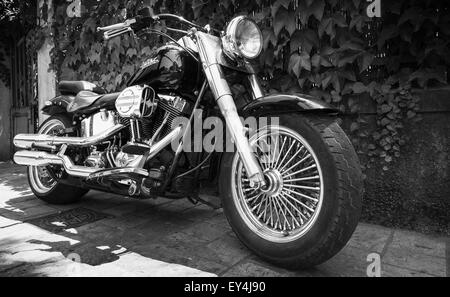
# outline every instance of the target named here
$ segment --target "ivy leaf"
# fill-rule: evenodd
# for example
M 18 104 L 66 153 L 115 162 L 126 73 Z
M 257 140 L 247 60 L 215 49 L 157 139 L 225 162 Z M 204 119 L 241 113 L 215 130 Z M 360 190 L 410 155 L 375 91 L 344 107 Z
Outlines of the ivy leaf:
M 355 28 L 358 32 L 362 32 L 362 29 L 367 19 L 368 18 L 360 14 L 354 14 L 351 19 L 349 26 L 350 30 L 351 29 Z
M 321 59 L 320 55 L 316 54 L 314 54 L 314 55 L 311 59 L 311 64 L 313 68 L 319 68 L 320 66 Z
M 319 37 L 322 38 L 323 34 L 326 33 L 332 38 L 330 39 L 334 39 L 335 35 L 335 31 L 333 22 L 332 18 L 325 18 L 323 19 L 322 19 L 318 27 L 318 29 Z
M 286 25 L 286 21 L 289 21 L 289 13 L 286 9 L 282 8 L 278 10 L 278 11 L 275 18 L 274 17 L 274 22 L 273 27 L 274 25 L 274 30 L 275 36 L 278 36 L 281 31 Z
M 361 73 L 368 69 L 368 68 L 372 63 L 374 59 L 374 57 L 372 54 L 368 53 L 364 53 L 364 54 L 358 57 L 358 61 L 359 67 Z
M 324 0 L 314 0 L 313 2 L 308 8 L 312 15 L 314 15 L 317 20 L 320 21 L 322 20 L 324 12 L 325 4 Z
M 350 131 L 353 133 L 358 130 L 360 129 L 358 128 L 360 128 L 358 123 L 354 122 L 353 122 L 350 127 Z
M 398 29 L 396 25 L 391 24 L 386 27 L 382 29 L 382 30 L 379 34 L 377 43 L 378 49 L 380 49 L 385 45 L 386 41 L 393 38 L 398 35 Z
M 134 56 L 137 56 L 137 50 L 134 48 L 129 48 L 126 53 L 127 56 L 131 58 Z
M 355 94 L 360 94 L 366 92 L 367 90 L 366 86 L 362 83 L 361 82 L 357 82 L 353 84 L 352 89 Z
M 312 49 L 314 46 L 318 47 L 319 43 L 319 39 L 316 32 L 310 29 L 305 29 L 303 30 L 296 30 L 294 34 L 292 36 L 290 41 L 291 49 L 291 53 L 297 51 L 300 47 L 304 51 L 308 53 L 310 53 Z
M 329 73 L 325 73 L 324 78 L 322 80 L 322 86 L 325 90 L 327 88 L 330 83 L 331 79 L 332 79 L 332 75 Z
M 272 17 L 275 17 L 280 7 L 285 7 L 283 8 L 288 9 L 291 2 L 291 0 L 277 0 L 276 2 L 271 5 L 271 9 Z
M 348 64 L 352 64 L 357 58 L 360 54 L 359 53 L 355 54 L 343 55 L 342 58 L 341 56 L 337 62 L 337 66 L 340 67 L 342 67 Z
M 305 69 L 309 71 L 311 71 L 311 62 L 310 57 L 308 53 L 303 52 L 300 54 L 296 53 L 292 55 L 290 59 L 289 64 L 288 70 L 293 72 L 297 77 L 297 78 L 300 77 L 301 69 Z
M 317 20 L 320 21 L 322 20 L 324 12 L 325 4 L 324 0 L 315 0 L 310 4 L 309 5 L 307 1 L 300 1 L 296 13 L 299 17 L 302 25 L 306 25 L 307 24 L 310 17 L 310 16 L 314 15 Z
M 262 32 L 264 42 L 263 47 L 265 51 L 269 46 L 271 44 L 274 46 L 276 46 L 278 40 L 277 39 L 272 29 L 270 28 L 264 28 Z

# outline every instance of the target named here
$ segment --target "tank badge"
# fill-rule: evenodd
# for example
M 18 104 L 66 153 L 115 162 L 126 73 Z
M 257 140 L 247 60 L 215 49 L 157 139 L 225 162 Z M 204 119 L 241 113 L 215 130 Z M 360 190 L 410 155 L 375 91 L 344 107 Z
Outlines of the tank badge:
M 152 58 L 147 60 L 141 65 L 141 69 L 143 69 L 155 64 L 159 63 L 159 59 L 157 58 Z

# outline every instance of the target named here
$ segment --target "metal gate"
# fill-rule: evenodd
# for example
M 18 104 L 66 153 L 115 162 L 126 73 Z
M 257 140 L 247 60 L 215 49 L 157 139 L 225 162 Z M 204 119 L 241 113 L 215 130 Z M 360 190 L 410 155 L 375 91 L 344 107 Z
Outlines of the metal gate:
M 12 42 L 11 55 L 11 91 L 12 95 L 11 114 L 11 136 L 13 137 L 20 133 L 33 133 L 35 130 L 36 114 L 35 110 L 36 106 L 36 96 L 37 94 L 35 84 L 36 79 L 34 74 L 36 69 L 34 54 L 32 53 L 27 53 L 25 36 L 19 39 L 20 40 Z M 10 152 L 14 153 L 16 151 L 11 140 L 11 148 Z

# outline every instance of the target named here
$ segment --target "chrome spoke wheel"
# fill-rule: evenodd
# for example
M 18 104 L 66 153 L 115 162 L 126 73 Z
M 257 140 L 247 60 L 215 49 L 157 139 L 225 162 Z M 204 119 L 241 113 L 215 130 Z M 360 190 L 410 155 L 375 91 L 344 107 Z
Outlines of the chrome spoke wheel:
M 41 194 L 45 194 L 51 191 L 55 187 L 57 183 L 52 177 L 48 171 L 46 167 L 30 166 L 28 167 L 31 186 L 35 189 L 34 190 Z M 38 133 L 40 134 L 55 135 L 59 134 L 60 130 L 65 128 L 63 123 L 56 119 L 52 119 L 44 124 L 40 129 Z
M 270 241 L 280 243 L 293 241 L 299 238 L 309 231 L 316 221 L 322 205 L 323 191 L 323 180 L 321 168 L 316 155 L 306 140 L 296 132 L 283 126 L 268 126 L 259 131 L 250 140 L 251 145 L 264 173 L 267 185 L 260 189 L 251 188 L 244 167 L 237 153 L 234 158 L 232 168 L 233 197 L 238 210 L 248 227 L 261 237 Z

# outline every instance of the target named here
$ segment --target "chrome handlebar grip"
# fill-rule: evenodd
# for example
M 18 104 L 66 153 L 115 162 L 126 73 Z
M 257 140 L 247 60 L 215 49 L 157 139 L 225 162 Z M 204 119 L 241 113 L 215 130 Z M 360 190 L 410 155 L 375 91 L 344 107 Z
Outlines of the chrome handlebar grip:
M 127 28 L 120 29 L 114 30 L 110 30 L 105 32 L 104 35 L 104 39 L 107 40 L 108 40 L 126 33 L 134 31 L 129 27 Z
M 132 32 L 133 30 L 131 27 L 131 25 L 136 23 L 136 19 L 131 19 L 121 23 L 119 23 L 108 26 L 102 27 L 98 27 L 97 30 L 98 32 L 103 31 L 104 31 L 104 39 L 107 40 L 118 36 L 124 34 L 128 32 Z

